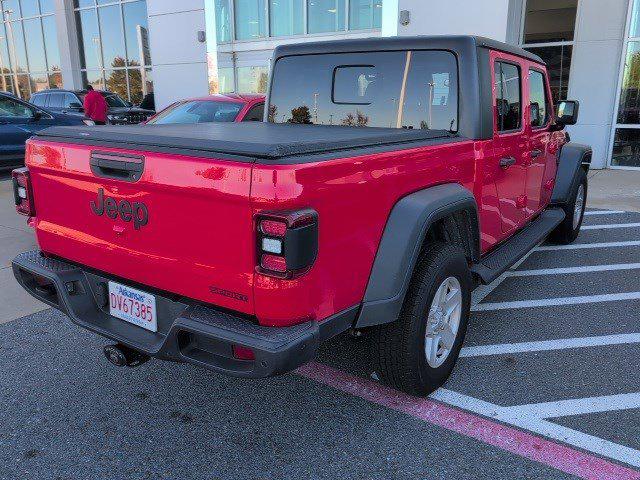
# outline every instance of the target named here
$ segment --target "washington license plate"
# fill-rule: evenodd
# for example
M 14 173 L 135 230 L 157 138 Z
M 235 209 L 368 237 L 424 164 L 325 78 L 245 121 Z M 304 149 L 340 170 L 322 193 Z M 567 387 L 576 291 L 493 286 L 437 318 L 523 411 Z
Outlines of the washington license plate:
M 111 315 L 125 321 L 153 332 L 157 332 L 156 300 L 154 295 L 113 282 L 109 282 L 109 303 Z

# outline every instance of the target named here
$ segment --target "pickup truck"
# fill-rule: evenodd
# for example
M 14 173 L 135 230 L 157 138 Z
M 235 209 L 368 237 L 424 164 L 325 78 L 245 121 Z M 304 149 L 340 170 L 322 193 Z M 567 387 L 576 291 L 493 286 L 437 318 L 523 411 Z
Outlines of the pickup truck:
M 493 281 L 546 238 L 562 243 L 572 242 L 579 233 L 585 204 L 591 148 L 570 142 L 564 127 L 577 121 L 578 102 L 562 101 L 555 114 L 546 66 L 538 56 L 506 44 L 470 35 L 353 40 L 281 46 L 275 50 L 264 122 L 108 127 L 57 127 L 40 132 L 28 142 L 26 168 L 13 172 L 16 207 L 34 229 L 40 250 L 19 254 L 12 263 L 16 279 L 33 296 L 67 314 L 74 323 L 116 342 L 104 348 L 108 359 L 116 365 L 137 366 L 151 357 L 189 363 L 239 377 L 264 377 L 288 372 L 313 359 L 321 342 L 343 332 L 364 333 L 371 345 L 373 369 L 382 382 L 415 395 L 425 395 L 442 385 L 454 367 L 467 329 L 472 290 Z

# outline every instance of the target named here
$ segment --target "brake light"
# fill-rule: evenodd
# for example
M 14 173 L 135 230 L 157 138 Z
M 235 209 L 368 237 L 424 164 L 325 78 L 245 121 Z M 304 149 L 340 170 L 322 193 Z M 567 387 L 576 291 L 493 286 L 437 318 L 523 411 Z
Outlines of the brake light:
M 253 351 L 249 348 L 236 345 L 232 345 L 232 351 L 234 358 L 241 360 L 255 360 L 255 355 Z
M 256 216 L 257 234 L 257 256 L 258 260 L 257 271 L 265 275 L 288 279 L 295 278 L 307 272 L 315 261 L 318 251 L 318 213 L 311 209 L 276 212 L 263 212 Z
M 36 215 L 33 198 L 33 193 L 28 169 L 24 167 L 12 171 L 12 177 L 16 210 L 20 214 L 32 217 Z

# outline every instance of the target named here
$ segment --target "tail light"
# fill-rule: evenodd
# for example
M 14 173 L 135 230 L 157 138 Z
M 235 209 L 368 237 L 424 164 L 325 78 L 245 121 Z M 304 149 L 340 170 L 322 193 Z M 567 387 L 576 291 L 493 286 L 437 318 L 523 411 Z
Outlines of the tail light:
M 30 177 L 28 169 L 24 167 L 12 171 L 12 177 L 14 193 L 14 198 L 16 207 L 16 211 L 20 214 L 32 217 L 36 214 Z
M 318 213 L 310 208 L 296 211 L 272 212 L 263 212 L 256 216 L 258 264 L 257 271 L 266 275 L 288 279 L 295 278 L 307 272 L 315 261 L 318 251 Z

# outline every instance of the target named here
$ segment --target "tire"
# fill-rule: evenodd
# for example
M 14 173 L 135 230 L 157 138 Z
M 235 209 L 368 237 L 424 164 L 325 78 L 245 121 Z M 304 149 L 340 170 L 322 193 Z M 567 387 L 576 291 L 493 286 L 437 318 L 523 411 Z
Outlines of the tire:
M 571 201 L 563 207 L 565 214 L 565 218 L 561 224 L 550 234 L 550 240 L 555 243 L 560 244 L 571 244 L 578 236 L 583 222 L 587 196 L 588 184 L 586 172 L 580 167 L 578 180 L 571 193 Z
M 448 379 L 458 357 L 466 332 L 469 317 L 472 285 L 472 278 L 465 255 L 459 248 L 443 243 L 431 244 L 420 254 L 399 318 L 394 322 L 376 327 L 371 336 L 371 357 L 374 370 L 380 380 L 389 386 L 413 395 L 425 396 L 438 388 Z M 448 335 L 443 330 L 441 338 L 437 339 L 439 329 L 446 324 L 446 314 L 442 316 L 438 313 L 436 294 L 442 294 L 443 289 L 447 290 L 445 296 L 451 300 L 450 304 L 459 303 L 459 307 L 449 316 L 452 331 Z M 453 291 L 459 286 L 459 297 Z M 427 326 L 431 332 L 427 338 Z M 442 355 L 437 357 L 441 347 Z M 454 324 L 457 317 L 457 329 Z M 426 357 L 430 351 L 430 360 Z

